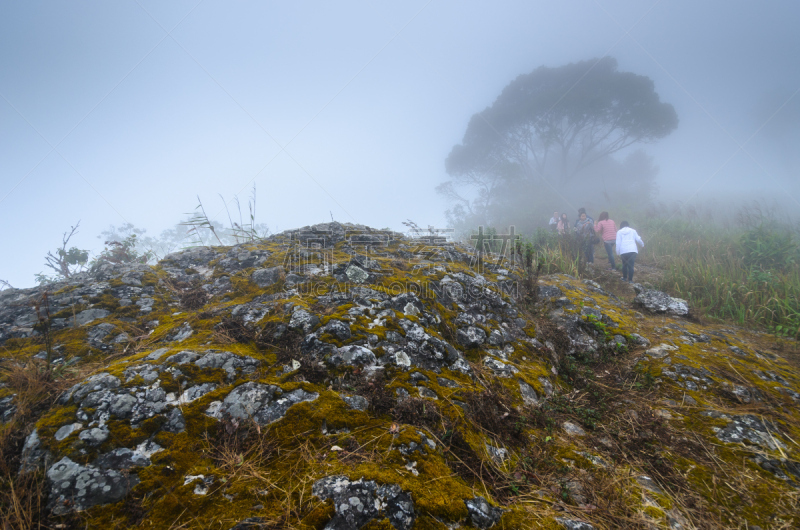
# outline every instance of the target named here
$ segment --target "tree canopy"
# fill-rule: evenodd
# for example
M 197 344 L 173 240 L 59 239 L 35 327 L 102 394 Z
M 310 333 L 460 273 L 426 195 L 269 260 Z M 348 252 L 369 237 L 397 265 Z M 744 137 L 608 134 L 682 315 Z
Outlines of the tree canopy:
M 464 201 L 458 190 L 467 186 L 478 187 L 480 200 L 487 202 L 492 194 L 510 181 L 544 179 L 552 186 L 561 187 L 580 179 L 593 164 L 636 143 L 650 142 L 665 137 L 677 127 L 678 117 L 672 105 L 660 101 L 652 80 L 645 76 L 618 71 L 616 59 L 607 57 L 555 67 L 540 67 L 528 74 L 521 75 L 505 87 L 494 103 L 471 118 L 461 144 L 454 146 L 446 161 L 446 170 L 452 179 L 439 187 L 439 191 L 452 199 Z

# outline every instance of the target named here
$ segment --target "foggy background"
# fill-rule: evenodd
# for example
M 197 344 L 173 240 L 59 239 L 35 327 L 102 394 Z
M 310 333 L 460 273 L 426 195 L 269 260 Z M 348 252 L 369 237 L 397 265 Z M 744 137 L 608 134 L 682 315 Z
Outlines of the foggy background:
M 100 231 L 129 222 L 155 236 L 182 220 L 202 200 L 209 216 L 228 224 L 221 197 L 246 201 L 254 182 L 257 188 L 257 221 L 276 231 L 333 220 L 401 230 L 407 218 L 423 226 L 445 226 L 448 204 L 434 189 L 448 178 L 443 164 L 454 145 L 460 143 L 471 116 L 491 105 L 509 81 L 542 65 L 553 67 L 611 55 L 620 70 L 650 77 L 661 100 L 674 106 L 680 121 L 675 132 L 655 143 L 640 146 L 656 168 L 657 200 L 733 203 L 756 198 L 777 201 L 790 211 L 800 208 L 798 174 L 800 163 L 800 31 L 800 5 L 794 2 L 674 1 L 461 2 L 438 0 L 395 3 L 345 2 L 141 2 L 47 2 L 3 3 L 0 9 L 0 277 L 16 287 L 32 286 L 35 273 L 45 271 L 43 255 L 61 244 L 61 234 L 80 219 L 82 228 L 69 244 L 99 252 L 103 248 Z M 531 215 L 545 223 L 555 208 L 575 218 L 573 197 Z

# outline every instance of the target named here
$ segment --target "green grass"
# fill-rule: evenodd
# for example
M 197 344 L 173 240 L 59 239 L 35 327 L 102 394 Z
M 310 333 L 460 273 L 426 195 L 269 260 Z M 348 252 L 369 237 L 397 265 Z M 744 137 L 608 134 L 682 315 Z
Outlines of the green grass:
M 580 240 L 573 234 L 562 235 L 543 229 L 539 229 L 530 237 L 523 240 L 523 250 L 527 258 L 530 254 L 535 257 L 534 261 L 540 266 L 540 272 L 544 274 L 563 273 L 578 277 L 582 275 L 585 265 L 580 258 Z
M 657 227 L 655 222 L 647 223 L 653 234 L 642 257 L 666 270 L 660 287 L 675 296 L 686 298 L 694 309 L 708 316 L 731 320 L 737 323 L 764 326 L 779 335 L 796 337 L 800 331 L 800 256 L 798 252 L 798 235 L 790 226 L 761 224 L 751 227 L 724 227 L 709 225 L 698 227 L 679 220 L 666 222 Z
M 764 328 L 780 336 L 800 338 L 800 227 L 778 219 L 769 212 L 765 214 L 757 208 L 739 208 L 734 219 L 723 219 L 708 211 L 703 216 L 663 215 L 637 218 L 631 215 L 631 223 L 645 240 L 646 245 L 637 262 L 656 266 L 664 271 L 663 280 L 656 287 L 674 296 L 687 299 L 694 312 L 705 316 L 731 321 L 737 324 Z M 541 229 L 525 239 L 522 249 L 531 262 L 538 262 L 543 274 L 564 273 L 579 277 L 583 275 L 584 267 L 579 250 L 579 242 L 574 235 L 563 236 Z

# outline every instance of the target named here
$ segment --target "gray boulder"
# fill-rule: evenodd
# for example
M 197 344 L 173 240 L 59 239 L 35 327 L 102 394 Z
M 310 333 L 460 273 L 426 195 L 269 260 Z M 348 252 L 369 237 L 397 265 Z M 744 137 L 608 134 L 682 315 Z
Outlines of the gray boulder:
M 726 443 L 748 443 L 759 446 L 765 450 L 774 451 L 787 447 L 780 439 L 780 430 L 774 425 L 754 415 L 750 414 L 735 416 L 729 416 L 722 414 L 714 414 L 715 411 L 702 414 L 714 417 L 721 417 L 730 421 L 728 425 L 716 432 L 716 437 Z
M 328 530 L 348 530 L 360 528 L 372 520 L 388 518 L 393 527 L 399 530 L 409 530 L 413 525 L 416 516 L 413 501 L 409 493 L 405 492 L 397 485 L 378 485 L 375 481 L 363 480 L 353 481 L 342 475 L 326 477 L 314 483 L 312 490 L 313 495 L 323 500 L 332 499 L 336 513 L 324 528 Z
M 367 399 L 362 396 L 356 395 L 351 396 L 347 395 L 341 395 L 342 398 L 348 406 L 352 409 L 360 411 L 365 411 L 369 408 L 369 403 Z
M 507 364 L 490 356 L 486 356 L 484 359 L 484 365 L 490 369 L 496 376 L 505 378 L 510 377 L 519 372 L 517 368 L 510 364 Z
M 467 347 L 472 347 L 482 345 L 486 340 L 486 334 L 484 330 L 475 326 L 471 326 L 465 329 L 459 329 L 457 332 L 457 341 L 461 344 Z
M 540 400 L 538 395 L 532 386 L 521 380 L 518 380 L 519 387 L 522 398 L 525 404 L 531 406 L 539 406 Z
M 371 367 L 377 363 L 377 359 L 375 355 L 372 351 L 365 347 L 357 345 L 351 345 L 340 348 L 336 348 L 333 354 L 330 356 L 329 361 L 332 365 L 337 366 L 345 365 L 349 366 L 353 366 L 357 365 Z
M 108 349 L 109 346 L 103 341 L 115 330 L 115 326 L 109 323 L 102 323 L 95 326 L 87 332 L 87 339 L 91 345 L 99 349 Z
M 148 467 L 151 463 L 149 458 L 139 453 L 127 448 L 119 448 L 99 456 L 93 464 L 102 469 L 107 470 L 111 469 L 118 470 L 125 470 L 137 467 Z
M 75 321 L 78 326 L 82 326 L 91 322 L 95 320 L 100 319 L 107 317 L 111 313 L 107 310 L 103 309 L 88 309 L 79 313 L 75 317 Z
M 14 401 L 16 394 L 14 394 L 0 399 L 0 422 L 4 423 L 10 421 L 16 413 L 17 409 L 16 404 L 15 406 Z
M 642 290 L 634 299 L 635 304 L 653 313 L 666 314 L 677 316 L 685 316 L 689 314 L 689 309 L 688 302 L 682 299 L 672 297 L 660 291 L 652 290 Z
M 349 265 L 345 270 L 345 274 L 347 278 L 351 281 L 355 283 L 362 283 L 367 281 L 370 277 L 369 273 L 360 267 L 356 265 Z
M 563 296 L 562 290 L 557 287 L 548 285 L 537 285 L 537 291 L 538 299 L 541 301 L 548 301 L 559 298 Z
M 261 425 L 266 425 L 274 422 L 282 418 L 291 406 L 304 401 L 312 401 L 318 398 L 320 394 L 307 392 L 302 389 L 297 389 L 284 394 L 281 388 L 274 385 L 268 385 L 252 382 L 248 382 L 237 387 L 221 402 L 213 402 L 206 412 L 209 415 L 218 419 L 231 418 L 238 420 L 244 420 L 251 418 Z
M 267 315 L 270 309 L 270 305 L 256 301 L 251 302 L 235 306 L 231 312 L 231 316 L 242 321 L 245 325 L 258 323 L 260 321 Z
M 348 323 L 338 320 L 332 319 L 323 327 L 323 331 L 332 334 L 340 340 L 346 340 L 352 337 L 350 326 Z
M 650 341 L 646 338 L 639 334 L 635 333 L 631 333 L 630 336 L 634 344 L 641 346 L 646 347 L 646 348 L 650 346 Z
M 188 322 L 184 322 L 180 327 L 174 330 L 169 334 L 165 340 L 169 342 L 181 342 L 186 339 L 192 335 L 194 330 L 191 327 Z
M 72 389 L 63 396 L 60 400 L 62 404 L 68 404 L 70 397 L 77 403 L 81 402 L 88 394 L 103 390 L 118 388 L 121 384 L 119 379 L 107 373 L 99 373 L 91 376 L 81 383 L 76 384 Z
M 308 282 L 309 281 L 307 277 L 292 273 L 286 275 L 285 279 L 285 283 L 286 287 L 290 288 L 296 285 Z
M 54 435 L 55 441 L 61 441 L 70 436 L 73 432 L 80 431 L 84 426 L 80 423 L 72 423 L 70 424 L 64 425 L 58 429 Z
M 101 469 L 91 465 L 81 466 L 65 456 L 49 468 L 46 474 L 50 487 L 50 498 L 48 506 L 55 515 L 63 515 L 72 511 L 82 511 L 92 506 L 116 502 L 122 499 L 139 481 L 137 475 L 126 475 L 116 470 L 110 469 Z
M 302 329 L 303 332 L 307 334 L 313 331 L 320 323 L 320 319 L 306 310 L 301 308 L 296 308 L 293 313 L 289 323 L 289 328 L 294 329 Z
M 270 252 L 262 250 L 255 251 L 247 250 L 238 245 L 233 247 L 228 251 L 227 255 L 218 262 L 218 266 L 229 272 L 235 272 L 244 269 L 263 265 L 271 254 Z
M 164 431 L 174 433 L 179 433 L 184 430 L 186 425 L 184 417 L 179 407 L 174 407 L 167 416 L 167 422 L 162 428 Z
M 491 333 L 488 340 L 489 344 L 500 347 L 503 346 L 506 340 L 504 334 L 500 330 L 495 329 Z
M 155 361 L 160 359 L 160 357 L 161 357 L 169 351 L 168 348 L 160 348 L 156 350 L 155 350 L 146 357 L 145 360 L 151 361 Z
M 38 432 L 35 428 L 26 438 L 22 451 L 20 469 L 20 473 L 24 473 L 33 472 L 43 467 L 47 467 L 52 457 L 51 453 L 41 447 L 41 442 L 38 436 Z
M 284 271 L 281 266 L 262 269 L 258 269 L 251 274 L 251 280 L 260 287 L 263 288 L 273 285 L 279 280 Z
M 252 373 L 260 363 L 254 358 L 247 356 L 242 356 L 227 352 L 210 351 L 195 361 L 194 364 L 200 368 L 205 369 L 210 368 L 223 369 L 226 373 L 229 380 L 233 379 L 237 372 L 244 373 Z
M 556 521 L 562 525 L 566 530 L 593 530 L 596 528 L 589 523 L 583 521 L 575 520 L 564 518 L 557 518 Z
M 479 496 L 472 499 L 464 500 L 472 523 L 476 527 L 482 529 L 488 529 L 495 525 L 499 520 L 503 512 L 502 508 L 493 507 L 487 502 L 485 498 Z

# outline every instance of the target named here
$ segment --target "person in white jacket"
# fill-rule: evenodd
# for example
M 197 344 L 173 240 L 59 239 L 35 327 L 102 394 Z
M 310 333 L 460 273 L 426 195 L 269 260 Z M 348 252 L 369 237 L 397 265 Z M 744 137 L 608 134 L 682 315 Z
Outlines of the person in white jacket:
M 632 282 L 633 277 L 635 260 L 638 254 L 637 244 L 644 249 L 644 243 L 637 231 L 630 227 L 628 221 L 622 221 L 616 236 L 616 253 L 621 256 L 622 262 L 622 267 L 623 281 L 628 282 Z
M 549 227 L 552 232 L 556 232 L 557 231 L 557 227 L 560 217 L 558 212 L 556 210 L 553 215 L 549 222 Z

